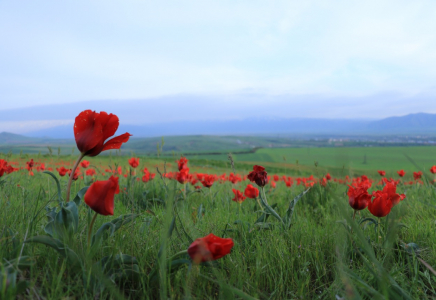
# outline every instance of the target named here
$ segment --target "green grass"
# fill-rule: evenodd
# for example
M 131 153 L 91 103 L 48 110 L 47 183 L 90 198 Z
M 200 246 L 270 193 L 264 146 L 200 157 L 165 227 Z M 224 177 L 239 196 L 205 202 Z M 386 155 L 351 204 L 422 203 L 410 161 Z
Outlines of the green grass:
M 386 243 L 380 244 L 374 226 L 367 222 L 361 226 L 351 220 L 352 212 L 345 194 L 348 187 L 331 182 L 326 188 L 316 184 L 296 205 L 290 229 L 285 229 L 271 215 L 265 224 L 268 230 L 254 224 L 260 215 L 258 204 L 249 198 L 240 206 L 233 201 L 232 185 L 228 182 L 221 184 L 217 182 L 212 186 L 212 202 L 208 191 L 194 192 L 190 187 L 187 200 L 182 200 L 181 185 L 173 181 L 161 180 L 158 175 L 154 181 L 145 184 L 120 176 L 121 189 L 126 191 L 116 196 L 114 216 L 98 216 L 94 232 L 104 223 L 125 214 L 138 213 L 138 217 L 104 240 L 101 248 L 91 261 L 86 254 L 87 231 L 90 218 L 89 210 L 83 202 L 79 207 L 79 227 L 69 245 L 86 263 L 85 273 L 72 270 L 68 262 L 52 249 L 40 244 L 22 242 L 33 236 L 46 234 L 43 229 L 46 223 L 45 206 L 57 207 L 55 182 L 48 175 L 36 172 L 32 178 L 24 170 L 4 176 L 0 191 L 0 274 L 4 273 L 8 262 L 20 256 L 29 256 L 35 263 L 30 267 L 23 266 L 18 269 L 17 280 L 29 283 L 20 295 L 24 298 L 59 299 L 66 298 L 95 299 L 233 299 L 335 299 L 336 295 L 350 299 L 433 299 L 436 295 L 436 277 L 413 255 L 408 254 L 402 247 L 403 243 L 416 243 L 422 250 L 420 255 L 430 266 L 436 266 L 435 189 L 432 185 L 399 186 L 398 190 L 407 194 L 407 198 L 394 208 L 388 218 L 382 218 L 381 235 Z M 233 239 L 235 243 L 232 253 L 208 266 L 183 266 L 172 274 L 164 266 L 156 278 L 152 280 L 153 269 L 173 255 L 188 248 L 191 240 L 212 233 Z M 283 164 L 279 157 L 285 155 L 288 163 L 294 156 L 309 165 L 317 155 L 321 166 L 325 166 L 334 157 L 332 164 L 336 168 L 353 156 L 357 160 L 362 153 L 366 153 L 368 161 L 373 167 L 365 170 L 379 169 L 375 160 L 387 167 L 408 169 L 405 165 L 393 164 L 387 148 L 383 148 L 381 160 L 374 156 L 376 152 L 354 152 L 345 157 L 346 150 L 341 155 L 331 149 L 287 149 L 263 149 L 256 153 L 259 163 Z M 138 276 L 108 278 L 94 263 L 103 257 L 122 253 L 137 258 Z M 302 186 L 285 187 L 284 182 L 279 182 L 276 189 L 266 189 L 269 205 L 277 204 L 276 210 L 281 217 L 285 214 L 290 202 L 304 190 Z M 222 174 L 231 172 L 224 162 L 193 160 L 189 162 L 192 171 Z M 101 156 L 89 159 L 92 165 L 102 170 L 108 166 L 121 165 L 127 171 L 127 157 Z M 152 172 L 157 165 L 162 172 L 164 163 L 161 159 L 142 158 L 137 173 L 146 165 Z M 256 161 L 249 156 L 235 156 L 237 172 L 248 174 L 244 161 Z M 39 157 L 49 167 L 55 167 L 56 163 L 73 162 L 72 156 L 60 159 Z M 417 164 L 426 163 L 432 148 L 417 148 L 412 151 L 421 157 Z M 73 195 L 86 185 L 82 179 L 73 184 Z M 269 175 L 281 170 L 291 176 L 294 169 L 271 169 L 267 168 Z M 176 166 L 173 158 L 168 158 L 167 171 L 174 171 Z M 372 215 L 364 209 L 355 220 L 361 220 Z M 65 196 L 66 178 L 60 178 L 61 192 Z M 337 221 L 345 221 L 353 228 L 353 234 Z M 173 216 L 176 216 L 174 231 L 168 236 Z M 26 161 L 13 156 L 8 159 L 22 164 Z M 243 190 L 248 182 L 238 183 L 236 188 Z M 5 293 L 4 283 L 0 283 L 0 292 Z M 94 278 L 91 284 L 83 278 Z M 161 249 L 163 253 L 160 260 L 157 255 Z M 395 156 L 401 158 L 400 148 Z

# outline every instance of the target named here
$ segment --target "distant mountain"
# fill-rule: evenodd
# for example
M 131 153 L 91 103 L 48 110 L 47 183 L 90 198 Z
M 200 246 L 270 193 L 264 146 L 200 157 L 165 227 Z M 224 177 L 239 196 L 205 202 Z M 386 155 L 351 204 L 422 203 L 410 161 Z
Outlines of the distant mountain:
M 395 117 L 391 117 L 384 119 L 376 121 L 370 122 L 365 129 L 369 132 L 388 133 L 398 134 L 401 133 L 406 134 L 410 133 L 417 134 L 436 134 L 436 114 L 416 113 L 418 114 L 410 114 L 405 116 Z
M 289 119 L 272 119 L 250 118 L 242 120 L 216 121 L 212 120 L 208 121 L 183 121 L 137 125 L 121 124 L 118 130 L 118 133 L 130 132 L 134 137 L 152 137 L 186 135 L 272 135 L 276 134 L 287 135 L 324 135 L 328 134 L 339 135 L 368 135 L 393 134 L 397 135 L 418 134 L 432 134 L 436 135 L 436 114 L 417 113 L 399 117 L 392 117 L 375 121 L 338 119 L 340 120 L 299 118 Z M 52 128 L 36 131 L 26 135 L 33 137 L 37 137 L 48 136 L 52 138 L 73 138 L 73 125 L 65 125 Z
M 5 132 L 1 132 L 0 135 L 0 144 L 17 144 L 28 143 L 39 140 L 34 138 L 33 138 L 11 133 Z

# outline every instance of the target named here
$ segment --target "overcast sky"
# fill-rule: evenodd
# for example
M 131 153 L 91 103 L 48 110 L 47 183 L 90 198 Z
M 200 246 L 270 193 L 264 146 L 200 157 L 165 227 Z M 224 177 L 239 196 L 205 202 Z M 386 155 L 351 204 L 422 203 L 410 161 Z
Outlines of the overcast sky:
M 0 3 L 0 111 L 47 104 L 115 100 L 122 106 L 124 101 L 140 100 L 145 107 L 147 103 L 169 98 L 161 107 L 153 105 L 154 110 L 165 109 L 170 117 L 184 115 L 187 119 L 208 118 L 207 114 L 193 114 L 193 106 L 202 105 L 206 112 L 231 102 L 235 116 L 259 117 L 264 114 L 271 117 L 380 118 L 417 112 L 436 113 L 436 1 L 379 1 L 291 1 L 222 0 L 218 1 L 197 0 L 187 1 L 48 1 L 2 1 Z M 29 121 L 24 118 L 19 120 L 0 120 L 0 131 L 15 122 Z M 210 112 L 214 118 L 228 118 L 225 108 L 216 113 Z M 187 105 L 167 105 L 180 96 Z M 58 115 L 55 119 L 62 123 L 70 119 Z M 89 107 L 78 103 L 77 113 Z M 143 118 L 132 119 L 127 122 L 140 123 Z M 148 111 L 152 117 L 160 114 L 155 111 Z M 264 104 L 273 98 L 273 105 Z M 310 99 L 306 107 L 303 99 Z M 366 107 L 364 116 L 361 110 L 362 106 Z M 244 110 L 248 106 L 256 108 Z

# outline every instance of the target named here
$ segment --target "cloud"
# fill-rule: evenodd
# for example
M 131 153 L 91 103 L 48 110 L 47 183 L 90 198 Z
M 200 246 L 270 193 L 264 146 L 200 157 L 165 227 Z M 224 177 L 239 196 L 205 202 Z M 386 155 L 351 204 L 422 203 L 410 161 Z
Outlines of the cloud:
M 359 98 L 367 96 L 368 104 L 387 108 L 391 101 L 371 97 L 387 92 L 410 97 L 421 93 L 435 95 L 436 67 L 436 37 L 432 30 L 436 25 L 436 3 L 432 1 L 339 1 L 331 2 L 309 1 L 183 1 L 147 2 L 133 1 L 79 1 L 69 2 L 47 1 L 42 5 L 33 1 L 0 2 L 0 56 L 8 59 L 0 60 L 0 91 L 3 109 L 55 103 L 64 103 L 108 99 L 156 99 L 180 95 L 218 95 L 213 100 L 225 105 L 228 98 L 238 107 L 263 101 L 265 95 L 275 96 L 276 105 L 299 104 L 294 95 L 306 96 L 320 95 L 319 99 L 347 98 L 350 105 L 360 107 Z M 240 97 L 248 91 L 260 97 Z M 344 109 L 340 106 L 336 106 L 337 112 Z
M 38 120 L 36 121 L 0 121 L 0 132 L 9 132 L 18 134 L 22 134 L 26 133 L 54 127 L 73 124 L 75 122 L 72 120 Z

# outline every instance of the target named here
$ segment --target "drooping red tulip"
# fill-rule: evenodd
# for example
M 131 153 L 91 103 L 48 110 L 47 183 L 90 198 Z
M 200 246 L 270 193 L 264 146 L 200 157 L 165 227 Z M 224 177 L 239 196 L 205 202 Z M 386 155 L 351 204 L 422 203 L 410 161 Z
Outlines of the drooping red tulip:
M 232 189 L 232 190 L 235 195 L 235 197 L 231 200 L 239 203 L 242 203 L 246 198 L 241 191 L 234 189 Z
M 114 135 L 119 125 L 119 120 L 117 116 L 112 114 L 108 114 L 105 112 L 98 113 L 90 110 L 84 110 L 75 118 L 74 129 L 74 133 L 77 146 L 83 156 L 95 156 L 106 150 L 115 149 L 120 149 L 121 145 L 129 140 L 130 134 L 126 133 L 108 140 L 108 138 Z
M 397 171 L 397 172 L 400 177 L 404 177 L 406 173 L 405 172 L 404 170 L 399 170 L 401 171 Z
M 82 160 L 80 164 L 82 166 L 80 167 L 87 168 L 89 166 L 90 162 L 86 160 Z
M 137 168 L 139 165 L 139 158 L 135 158 L 133 157 L 129 159 L 128 162 L 132 168 Z
M 87 191 L 84 197 L 85 203 L 93 210 L 97 213 L 103 215 L 113 215 L 114 211 L 114 195 L 119 193 L 118 177 L 111 176 L 108 180 L 102 181 L 97 181 L 92 184 Z
M 250 184 L 248 184 L 244 192 L 245 196 L 249 198 L 254 199 L 258 197 L 259 195 L 259 190 L 257 188 Z
M 197 263 L 216 260 L 230 253 L 230 252 L 234 245 L 232 238 L 222 238 L 218 237 L 211 233 L 205 237 L 196 239 L 188 248 L 188 253 L 192 260 Z
M 252 171 L 248 174 L 248 178 L 251 182 L 255 182 L 258 186 L 262 187 L 266 185 L 268 182 L 268 177 L 264 167 L 256 165 L 254 166 L 253 167 L 253 171 Z
M 386 172 L 383 170 L 379 170 L 378 172 L 380 176 L 385 176 Z

